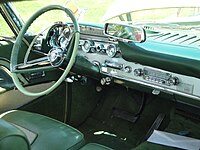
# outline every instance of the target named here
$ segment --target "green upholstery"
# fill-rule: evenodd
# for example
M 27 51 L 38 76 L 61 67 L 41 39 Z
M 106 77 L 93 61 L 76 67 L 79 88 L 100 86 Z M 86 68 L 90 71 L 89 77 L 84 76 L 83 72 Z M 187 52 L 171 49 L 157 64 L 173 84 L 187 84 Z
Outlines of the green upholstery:
M 81 133 L 77 130 L 65 124 L 53 119 L 41 115 L 28 112 L 20 111 L 12 111 L 4 115 L 2 115 L 2 119 L 6 120 L 7 122 L 11 123 L 15 126 L 20 129 L 25 129 L 25 131 L 29 131 L 26 133 L 28 138 L 29 134 L 32 133 L 31 137 L 36 139 L 32 139 L 32 141 L 29 141 L 31 145 L 31 150 L 64 150 L 68 149 L 73 150 L 78 149 L 84 145 L 84 138 L 82 133 Z M 36 135 L 35 137 L 32 135 Z
M 95 143 L 88 143 L 88 144 L 81 148 L 80 150 L 112 150 L 112 149 L 102 145 Z
M 17 128 L 11 124 L 7 122 L 2 119 L 0 119 L 0 149 L 3 150 L 14 150 L 18 149 L 23 150 L 30 150 L 30 146 L 28 141 L 25 135 Z

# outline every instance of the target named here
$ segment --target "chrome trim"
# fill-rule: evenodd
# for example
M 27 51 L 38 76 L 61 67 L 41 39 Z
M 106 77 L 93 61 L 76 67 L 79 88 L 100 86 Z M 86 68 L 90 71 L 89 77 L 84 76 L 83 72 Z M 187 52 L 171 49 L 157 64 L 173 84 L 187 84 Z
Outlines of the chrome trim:
M 3 69 L 11 78 L 12 76 L 10 70 L 8 69 L 10 66 L 10 65 L 9 61 L 1 60 L 0 58 L 0 65 L 3 65 L 1 66 L 0 67 L 0 69 Z M 18 74 L 18 76 L 20 80 L 21 81 L 25 84 L 27 84 L 28 83 L 24 77 L 20 74 Z
M 14 112 L 18 110 L 10 110 L 6 112 L 5 112 L 1 114 L 0 113 L 0 118 L 2 118 L 8 114 Z
M 6 67 L 2 66 L 0 66 L 0 70 L 1 69 L 4 71 L 11 77 L 11 73 Z M 1 78 L 2 79 L 1 77 L 0 79 L 2 82 Z M 4 80 L 5 79 L 3 79 L 3 80 Z
M 18 18 L 17 18 L 13 19 L 15 18 L 10 17 L 14 15 L 13 14 L 11 11 L 12 10 L 10 6 L 10 3 L 2 3 L 4 4 L 0 4 L 3 15 L 5 15 L 5 16 L 7 20 L 9 25 L 16 36 L 18 35 L 16 34 L 18 34 L 20 30 L 19 26 L 17 26 L 15 19 L 16 19 L 18 20 Z
M 199 92 L 200 86 L 197 87 L 195 91 L 191 94 L 190 93 L 186 93 L 183 91 L 179 91 L 176 89 L 175 88 L 180 85 L 174 86 L 176 85 L 169 86 L 158 84 L 160 85 L 155 85 L 157 84 L 143 79 L 139 77 L 140 79 L 137 79 L 138 77 L 135 77 L 133 73 L 134 72 L 128 73 L 124 72 L 124 70 L 119 70 L 111 68 L 108 67 L 108 68 L 109 69 L 113 69 L 113 72 L 110 72 L 105 69 L 106 70 L 101 70 L 107 67 L 103 66 L 105 64 L 105 60 L 109 59 L 110 60 L 114 62 L 118 62 L 119 63 L 124 64 L 127 66 L 131 66 L 132 70 L 139 68 L 149 67 L 150 66 L 145 66 L 132 62 L 128 62 L 126 61 L 122 58 L 110 58 L 106 55 L 100 55 L 96 53 L 85 53 L 81 51 L 79 51 L 79 55 L 86 58 L 87 59 L 92 63 L 94 62 L 98 62 L 100 70 L 100 73 L 107 76 L 113 77 L 114 82 L 118 84 L 125 84 L 125 81 L 127 81 L 142 85 L 149 87 L 154 89 L 161 90 L 161 91 L 172 95 L 175 94 L 187 97 L 187 98 L 191 98 L 200 101 L 200 95 L 196 95 L 198 94 L 197 92 L 198 90 Z M 182 80 L 191 79 L 188 81 L 192 81 L 192 83 L 191 84 L 195 83 L 195 87 L 200 81 L 200 79 L 179 74 L 155 68 L 153 68 L 153 69 L 168 73 L 172 73 L 173 76 L 177 76 L 178 77 Z M 189 84 L 188 82 L 180 82 L 182 83 Z
M 4 3 L 0 4 L 0 7 L 2 11 L 3 15 L 5 15 L 6 19 L 7 19 L 6 21 L 11 29 L 15 35 L 17 38 L 17 36 L 19 33 L 23 25 L 23 21 L 22 20 L 19 16 L 16 10 L 12 4 L 11 2 L 6 2 L 8 3 Z M 23 37 L 23 41 L 28 47 L 29 45 L 28 41 L 24 38 Z
M 11 2 L 8 2 L 4 4 L 7 4 L 7 8 L 8 12 L 12 18 L 19 30 L 21 29 L 24 23 L 16 9 Z
M 128 42 L 141 43 L 145 41 L 146 39 L 146 34 L 145 30 L 141 27 L 140 26 L 132 25 L 124 23 L 110 22 L 108 23 L 105 23 L 104 26 L 104 31 L 103 32 L 105 36 L 113 38 L 118 40 L 119 41 Z M 130 27 L 136 27 L 142 31 L 143 31 L 144 34 L 141 36 L 142 41 L 141 39 L 141 41 L 137 41 L 126 39 L 119 37 L 114 36 L 107 34 L 105 30 L 106 30 L 109 23 L 110 23 L 118 25 L 124 25 Z
M 25 64 L 24 63 L 16 65 L 16 69 L 22 69 L 31 68 L 35 66 L 41 66 L 48 65 L 51 63 L 48 61 L 48 57 L 43 57 L 41 58 L 40 58 L 29 61 Z
M 141 81 L 136 80 L 128 77 L 124 77 L 116 75 L 107 74 L 103 72 L 101 72 L 102 74 L 111 76 L 116 78 L 119 79 L 132 82 L 146 86 L 159 90 L 161 90 L 163 92 L 170 94 L 176 94 L 190 98 L 197 100 L 199 100 L 200 102 L 200 97 L 198 96 L 193 95 L 181 92 L 171 89 L 170 89 L 163 87 L 148 83 Z M 115 80 L 114 81 L 115 83 L 119 83 Z M 123 84 L 123 83 L 124 82 L 120 83 Z

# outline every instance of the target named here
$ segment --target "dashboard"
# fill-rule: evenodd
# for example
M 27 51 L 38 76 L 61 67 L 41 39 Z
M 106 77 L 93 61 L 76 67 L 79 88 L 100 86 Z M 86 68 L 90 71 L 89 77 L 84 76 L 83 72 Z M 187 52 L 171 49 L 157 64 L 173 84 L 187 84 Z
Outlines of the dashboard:
M 79 46 L 77 54 L 77 58 L 86 61 L 87 63 L 79 61 L 79 72 L 75 72 L 93 77 L 93 72 L 98 73 L 98 78 L 102 85 L 111 85 L 113 82 L 119 84 L 129 87 L 133 86 L 140 90 L 140 87 L 143 87 L 149 91 L 154 95 L 166 94 L 172 98 L 181 97 L 180 99 L 191 99 L 188 101 L 184 102 L 194 106 L 200 101 L 200 78 L 198 72 L 200 71 L 198 68 L 199 60 L 192 60 L 186 56 L 176 57 L 176 54 L 170 55 L 166 54 L 168 50 L 179 49 L 182 56 L 181 51 L 185 51 L 192 50 L 199 53 L 196 49 L 189 47 L 165 43 L 161 43 L 147 39 L 148 40 L 141 44 L 130 43 L 117 41 L 117 40 L 104 34 L 104 30 L 103 26 L 82 24 L 80 26 L 80 37 Z M 73 25 L 69 24 L 68 25 L 60 24 L 52 27 L 47 35 L 47 44 L 51 47 L 57 45 L 67 52 L 68 45 L 71 38 L 70 36 L 73 31 Z M 149 53 L 150 49 L 157 52 Z M 161 51 L 162 48 L 162 55 L 158 55 Z M 142 44 L 146 46 L 141 47 Z M 195 102 L 191 102 L 192 99 Z M 88 66 L 88 61 L 90 65 Z
M 134 84 L 138 84 L 146 87 L 151 88 L 152 94 L 158 95 L 162 92 L 172 95 L 178 95 L 200 101 L 200 79 L 198 78 L 165 70 L 150 66 L 141 64 L 133 61 L 128 61 L 123 58 L 119 44 L 116 40 L 106 36 L 103 33 L 103 28 L 82 25 L 80 28 L 81 30 L 81 38 L 79 46 L 78 55 L 86 59 L 93 64 L 99 67 L 100 73 L 103 76 L 101 80 L 101 84 L 105 85 L 109 85 L 111 81 L 120 84 L 126 84 L 126 82 L 130 82 Z

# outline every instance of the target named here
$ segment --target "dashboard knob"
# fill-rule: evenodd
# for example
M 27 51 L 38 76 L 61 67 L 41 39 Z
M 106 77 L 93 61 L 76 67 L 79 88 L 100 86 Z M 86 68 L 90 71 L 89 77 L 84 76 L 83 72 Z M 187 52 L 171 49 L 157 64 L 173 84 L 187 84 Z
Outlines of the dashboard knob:
M 82 50 L 87 53 L 91 52 L 91 49 L 94 48 L 95 43 L 93 41 L 88 40 L 84 41 L 84 42 L 82 46 Z
M 135 69 L 134 71 L 134 75 L 137 76 L 142 76 L 143 74 L 143 70 L 141 69 Z
M 129 66 L 125 66 L 124 69 L 124 70 L 126 73 L 130 73 L 132 70 L 133 69 Z
M 99 52 L 103 50 L 104 50 L 104 45 L 103 44 L 99 44 L 101 45 L 97 46 L 97 51 Z
M 178 85 L 179 83 L 179 79 L 176 77 L 171 77 L 169 80 L 169 84 L 172 85 Z
M 108 46 L 106 52 L 109 57 L 114 57 L 116 55 L 117 51 L 117 50 L 116 46 L 111 44 L 111 45 Z

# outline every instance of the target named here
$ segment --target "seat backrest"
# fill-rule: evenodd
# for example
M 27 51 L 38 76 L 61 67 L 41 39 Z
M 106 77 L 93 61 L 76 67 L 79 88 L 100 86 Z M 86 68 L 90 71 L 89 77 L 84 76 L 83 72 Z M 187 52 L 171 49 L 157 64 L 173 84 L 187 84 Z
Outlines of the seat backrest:
M 30 150 L 30 145 L 27 139 L 25 134 L 16 127 L 10 123 L 9 123 L 2 119 L 0 119 L 0 150 L 18 150 L 16 149 L 23 150 Z

